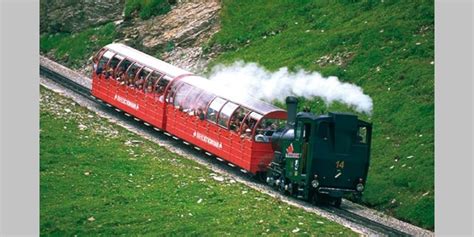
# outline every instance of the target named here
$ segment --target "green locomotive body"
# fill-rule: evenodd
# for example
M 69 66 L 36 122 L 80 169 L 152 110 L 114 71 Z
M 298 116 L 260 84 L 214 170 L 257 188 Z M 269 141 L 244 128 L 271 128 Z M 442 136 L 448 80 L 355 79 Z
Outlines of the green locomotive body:
M 287 97 L 288 111 L 288 122 L 286 128 L 274 133 L 272 138 L 275 154 L 267 172 L 267 183 L 276 187 L 282 192 L 299 198 L 313 201 L 326 200 L 333 202 L 336 206 L 340 206 L 342 196 L 346 193 L 352 193 L 359 198 L 364 189 L 369 166 L 372 125 L 359 119 L 356 115 L 345 113 L 332 113 L 317 116 L 308 112 L 301 112 L 296 114 L 297 99 L 293 97 Z

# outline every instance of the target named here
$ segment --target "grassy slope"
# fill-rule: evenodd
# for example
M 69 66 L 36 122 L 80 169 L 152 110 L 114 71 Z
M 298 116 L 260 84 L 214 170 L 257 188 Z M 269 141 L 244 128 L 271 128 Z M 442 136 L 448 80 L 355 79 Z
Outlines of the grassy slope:
M 374 99 L 374 114 L 369 118 L 374 124 L 372 159 L 366 192 L 363 200 L 366 204 L 413 223 L 430 229 L 434 227 L 434 67 L 431 63 L 434 59 L 434 5 L 432 1 L 409 2 L 388 1 L 384 3 L 342 1 L 338 3 L 324 4 L 313 1 L 232 1 L 224 0 L 221 16 L 222 29 L 211 42 L 223 45 L 226 51 L 212 63 L 230 63 L 236 60 L 257 62 L 271 70 L 286 66 L 291 69 L 302 68 L 313 71 L 321 71 L 325 76 L 333 75 L 338 76 L 341 80 L 359 85 Z M 315 61 L 326 55 L 332 57 L 339 55 L 350 55 L 343 66 L 332 64 L 320 65 Z M 312 107 L 313 111 L 328 110 L 351 110 L 340 104 L 334 104 L 327 108 L 322 108 L 316 100 L 302 102 Z
M 356 235 L 349 230 L 318 216 L 290 206 L 227 178 L 222 182 L 214 180 L 210 170 L 194 162 L 170 152 L 159 146 L 108 122 L 68 99 L 42 88 L 41 92 L 40 147 L 40 227 L 42 235 L 66 236 L 79 235 L 105 236 L 130 235 L 211 235 L 211 236 L 260 234 L 273 235 L 315 234 L 320 235 Z
M 40 51 L 44 54 L 53 52 L 54 57 L 69 66 L 75 68 L 79 68 L 89 63 L 86 61 L 90 57 L 102 47 L 107 44 L 112 42 L 116 37 L 115 27 L 114 23 L 109 23 L 104 25 L 93 28 L 87 29 L 81 32 L 73 33 L 67 33 L 45 34 L 41 35 L 40 40 Z

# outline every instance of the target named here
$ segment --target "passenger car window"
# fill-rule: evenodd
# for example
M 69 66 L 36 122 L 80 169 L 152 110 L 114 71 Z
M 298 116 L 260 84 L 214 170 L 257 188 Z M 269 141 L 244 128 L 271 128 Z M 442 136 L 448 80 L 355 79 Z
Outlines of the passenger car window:
M 157 94 L 162 94 L 171 80 L 167 75 L 165 75 L 161 77 L 157 84 L 155 89 Z
M 193 87 L 188 84 L 184 83 L 183 84 L 183 85 L 178 88 L 174 99 L 174 103 L 175 107 L 176 107 L 183 111 L 184 110 L 186 110 L 183 112 L 188 112 L 187 110 L 189 109 L 185 104 L 185 99 L 186 95 L 192 91 Z
M 207 117 L 207 113 L 206 108 L 212 99 L 213 100 L 215 97 L 215 95 L 205 91 L 202 91 L 202 92 L 196 100 L 195 111 L 195 115 L 200 116 L 198 117 L 202 120 L 206 118 Z
M 231 115 L 238 106 L 238 105 L 235 104 L 231 102 L 229 102 L 225 104 L 221 111 L 219 115 L 219 119 L 218 124 L 223 127 L 228 128 L 227 125 L 229 121 L 229 119 Z
M 231 118 L 230 127 L 229 125 L 230 130 L 235 132 L 239 133 L 241 126 L 243 123 L 245 116 L 250 112 L 248 109 L 241 107 L 240 107 L 232 114 Z M 245 131 L 245 128 L 244 129 Z
M 147 79 L 145 85 L 145 92 L 148 93 L 152 93 L 154 88 L 158 80 L 162 75 L 158 73 L 155 71 L 153 71 L 149 77 Z
M 274 132 L 278 129 L 284 128 L 286 123 L 285 120 L 279 119 L 275 119 L 265 118 L 261 120 L 261 122 L 257 125 L 256 132 L 255 141 L 260 142 L 270 142 L 271 137 Z
M 102 54 L 107 50 L 106 48 L 102 48 L 93 58 L 92 61 L 94 65 L 94 67 L 96 67 L 98 63 L 99 59 L 99 56 L 100 58 Z
M 142 66 L 142 65 L 135 63 L 128 68 L 127 72 L 127 85 L 131 87 L 135 87 L 136 76 L 139 70 Z
M 252 131 L 255 126 L 258 120 L 259 121 L 263 116 L 255 112 L 252 112 L 248 117 L 246 121 L 248 126 Z
M 120 84 L 123 85 L 128 81 L 127 74 L 125 73 L 132 63 L 132 62 L 127 59 L 123 59 L 121 63 L 120 62 L 116 71 L 116 80 L 122 83 Z
M 144 67 L 146 68 L 142 68 L 138 73 L 137 78 L 135 84 L 135 86 L 139 89 L 144 89 L 146 85 L 146 83 L 145 85 L 146 79 L 151 72 L 151 69 Z
M 118 65 L 123 58 L 118 55 L 115 55 L 110 61 L 107 67 L 107 75 L 105 76 L 115 78 L 115 72 L 117 68 Z
M 208 120 L 213 122 L 216 123 L 217 116 L 219 112 L 222 107 L 226 102 L 227 101 L 219 97 L 216 97 L 211 103 L 207 111 L 207 118 Z
M 183 106 L 184 110 L 187 110 L 188 114 L 191 115 L 196 115 L 198 111 L 197 110 L 199 106 L 200 108 L 199 101 L 198 99 L 203 92 L 204 91 L 199 88 L 195 87 L 192 87 L 192 88 L 187 94 L 185 98 L 184 97 Z M 202 109 L 201 112 L 199 113 L 202 113 Z
M 113 54 L 111 51 L 106 51 L 102 56 L 99 61 L 96 69 L 96 73 L 99 74 L 103 73 L 106 65 L 109 61 Z

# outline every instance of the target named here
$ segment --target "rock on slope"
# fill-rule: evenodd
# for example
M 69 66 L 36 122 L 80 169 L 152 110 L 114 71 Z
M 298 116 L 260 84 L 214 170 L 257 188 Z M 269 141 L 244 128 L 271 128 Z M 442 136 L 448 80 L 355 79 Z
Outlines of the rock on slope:
M 72 32 L 77 32 L 87 28 L 99 25 L 122 18 L 122 13 L 124 4 L 124 0 L 102 0 L 98 1 L 88 0 L 40 0 L 40 29 L 41 33 Z
M 163 60 L 177 66 L 193 72 L 199 73 L 204 69 L 212 54 L 204 55 L 202 45 L 208 41 L 219 29 L 218 17 L 221 6 L 219 0 L 198 1 L 200 0 L 180 1 L 171 11 L 164 15 L 155 17 L 149 20 L 143 21 L 134 18 L 131 22 L 125 22 L 119 29 L 123 36 L 122 41 L 126 44 L 136 47 L 152 55 L 158 55 Z

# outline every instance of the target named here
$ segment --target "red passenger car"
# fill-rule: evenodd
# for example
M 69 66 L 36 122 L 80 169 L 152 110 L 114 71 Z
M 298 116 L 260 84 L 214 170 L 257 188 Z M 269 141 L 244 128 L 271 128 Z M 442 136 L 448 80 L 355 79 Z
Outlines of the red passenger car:
M 284 121 L 287 117 L 287 112 L 265 102 L 242 95 L 229 95 L 208 80 L 176 67 L 122 44 L 110 44 L 101 49 L 94 59 L 94 66 L 92 88 L 92 94 L 107 103 L 150 124 L 230 162 L 254 174 L 266 171 L 268 165 L 273 158 L 273 150 L 269 138 L 275 130 L 284 125 Z

